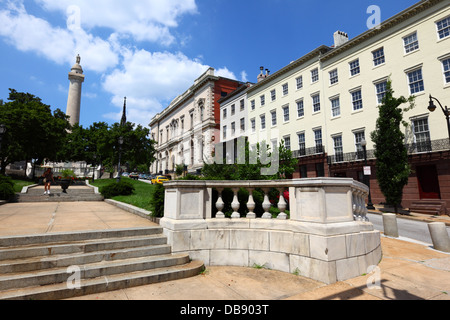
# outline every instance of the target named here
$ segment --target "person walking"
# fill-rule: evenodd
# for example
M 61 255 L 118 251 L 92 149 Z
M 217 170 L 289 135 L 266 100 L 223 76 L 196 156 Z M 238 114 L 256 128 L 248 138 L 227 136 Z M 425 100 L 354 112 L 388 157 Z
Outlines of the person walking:
M 53 175 L 52 170 L 51 168 L 48 168 L 44 173 L 42 176 L 44 178 L 43 183 L 44 181 L 44 195 L 50 195 L 51 183 L 51 182 L 55 183 Z

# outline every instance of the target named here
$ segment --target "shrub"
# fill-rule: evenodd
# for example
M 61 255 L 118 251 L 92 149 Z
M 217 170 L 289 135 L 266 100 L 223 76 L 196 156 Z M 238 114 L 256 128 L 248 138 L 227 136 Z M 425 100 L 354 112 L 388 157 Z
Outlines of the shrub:
M 159 184 L 157 184 L 154 191 L 153 196 L 150 202 L 151 212 L 152 210 L 152 216 L 160 218 L 164 217 L 164 207 L 165 193 L 165 189 L 163 185 Z
M 135 190 L 134 186 L 129 182 L 125 181 L 121 181 L 119 182 L 115 182 L 105 186 L 100 189 L 101 194 L 107 199 L 114 198 L 112 197 L 118 196 L 125 195 L 123 196 L 132 195 Z
M 11 178 L 4 176 L 0 175 L 0 200 L 5 200 L 9 201 L 15 195 L 14 188 L 14 184 Z

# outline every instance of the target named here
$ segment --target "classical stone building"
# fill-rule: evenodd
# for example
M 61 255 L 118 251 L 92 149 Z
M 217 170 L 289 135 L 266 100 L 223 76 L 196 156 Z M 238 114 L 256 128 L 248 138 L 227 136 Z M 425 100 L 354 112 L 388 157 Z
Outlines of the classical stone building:
M 421 1 L 386 21 L 379 26 L 351 39 L 343 32 L 339 31 L 334 34 L 334 46 L 321 46 L 293 62 L 249 88 L 246 93 L 249 107 L 247 128 L 250 144 L 265 141 L 284 141 L 298 159 L 298 169 L 293 178 L 330 177 L 350 177 L 360 181 L 364 180 L 364 156 L 361 141 L 366 140 L 368 160 L 372 170 L 370 178 L 373 204 L 384 203 L 384 198 L 377 185 L 373 143 L 370 136 L 375 129 L 378 111 L 389 77 L 392 81 L 395 96 L 415 96 L 415 108 L 405 113 L 404 120 L 409 124 L 405 132 L 412 170 L 408 185 L 405 189 L 403 206 L 407 208 L 415 207 L 418 211 L 426 202 L 436 204 L 436 210 L 445 210 L 445 206 L 450 207 L 450 146 L 446 118 L 436 101 L 437 110 L 433 113 L 428 110 L 430 95 L 440 100 L 444 106 L 450 104 L 450 2 L 441 0 Z
M 205 73 L 201 75 L 187 91 L 173 100 L 167 108 L 153 118 L 150 123 L 152 139 L 157 141 L 156 154 L 157 159 L 151 166 L 150 170 L 152 174 L 162 173 L 166 174 L 174 172 L 177 165 L 184 165 L 190 173 L 195 173 L 203 167 L 204 162 L 211 159 L 214 152 L 214 144 L 220 140 L 220 108 L 218 100 L 235 90 L 242 83 L 237 81 L 217 76 L 213 68 L 209 68 Z

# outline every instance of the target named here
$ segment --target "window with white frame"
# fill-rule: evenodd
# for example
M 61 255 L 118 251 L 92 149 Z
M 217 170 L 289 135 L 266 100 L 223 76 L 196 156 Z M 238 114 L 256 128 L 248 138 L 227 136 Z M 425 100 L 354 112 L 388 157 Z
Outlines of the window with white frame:
M 289 122 L 290 120 L 290 110 L 288 105 L 284 107 L 283 108 L 283 112 L 284 122 Z
M 298 101 L 297 102 L 297 117 L 300 118 L 304 116 L 304 103 L 303 99 Z
M 318 81 L 319 81 L 319 72 L 318 68 L 316 68 L 311 71 L 311 82 L 314 83 Z
M 404 43 L 405 53 L 409 53 L 415 51 L 419 49 L 419 43 L 417 35 L 417 32 L 403 38 Z
M 261 115 L 260 117 L 261 125 L 261 130 L 265 130 L 266 128 L 266 117 L 265 115 Z
M 431 151 L 431 142 L 428 122 L 428 118 L 419 118 L 421 119 L 417 119 L 413 120 L 413 129 L 416 148 L 417 153 L 418 152 L 424 152 Z
M 227 126 L 223 126 L 223 139 L 226 140 L 227 138 Z
M 422 70 L 421 68 L 414 70 L 407 73 L 409 86 L 410 88 L 410 93 L 412 94 L 419 93 L 424 91 L 424 83 L 423 79 Z
M 256 105 L 255 100 L 252 100 L 251 103 L 251 110 L 254 111 L 256 107 Z
M 251 120 L 251 126 L 253 134 L 255 131 L 256 133 L 256 119 L 254 118 L 252 119 Z
M 272 126 L 276 126 L 277 124 L 277 112 L 275 111 L 271 111 L 271 120 Z
M 335 84 L 339 82 L 338 75 L 338 71 L 339 70 L 335 69 L 329 72 L 330 80 L 330 85 L 331 85 Z
M 300 155 L 304 156 L 305 154 L 306 156 L 306 142 L 305 133 L 303 132 L 297 134 L 298 138 L 299 147 Z
M 223 112 L 223 119 L 227 119 L 227 109 L 224 109 Z
M 386 95 L 387 87 L 387 81 L 383 81 L 375 84 L 377 97 L 377 100 L 379 104 L 382 104 L 383 100 Z
M 385 61 L 384 47 L 381 48 L 372 52 L 373 56 L 373 60 L 374 66 L 377 66 L 382 64 L 386 62 Z
M 265 95 L 261 95 L 263 96 L 260 96 L 260 100 L 261 106 L 264 106 L 265 104 Z
M 332 113 L 332 117 L 337 117 L 341 115 L 340 104 L 340 98 L 338 97 L 336 97 L 331 99 Z
M 450 36 L 450 17 L 448 17 L 441 20 L 436 23 L 437 27 L 437 31 L 438 33 L 439 39 L 443 39 L 449 36 Z
M 234 136 L 236 132 L 236 126 L 234 121 L 232 124 L 231 122 L 231 136 Z
M 448 58 L 442 61 L 443 66 L 444 78 L 445 83 L 448 84 L 450 83 L 450 58 Z
M 291 150 L 291 136 L 289 135 L 283 137 L 285 147 L 287 150 Z
M 271 91 L 271 101 L 275 101 L 276 99 L 276 90 L 275 89 Z
M 321 110 L 320 99 L 320 94 L 317 94 L 312 96 L 313 108 L 313 112 L 319 112 Z
M 289 87 L 287 83 L 282 86 L 283 96 L 287 96 L 289 93 Z
M 342 135 L 338 135 L 333 137 L 334 145 L 335 158 L 336 162 L 341 162 L 344 160 L 343 157 L 343 144 Z
M 245 118 L 242 118 L 240 121 L 240 127 L 241 133 L 244 133 L 245 131 Z
M 349 63 L 350 67 L 350 72 L 351 76 L 356 76 L 354 75 L 360 74 L 360 66 L 359 59 L 357 59 Z
M 231 114 L 232 116 L 235 115 L 236 109 L 235 105 L 234 103 L 231 107 Z
M 316 153 L 320 153 L 323 152 L 322 135 L 322 130 L 321 128 L 319 129 L 315 129 L 314 131 L 315 143 L 316 149 Z
M 351 93 L 352 97 L 353 111 L 355 111 L 363 109 L 362 94 L 361 88 L 352 92 Z
M 297 90 L 302 89 L 303 87 L 303 76 L 301 76 L 297 78 L 296 79 Z
M 244 111 L 245 107 L 245 100 L 243 99 L 241 100 L 240 101 L 240 111 Z
M 365 158 L 364 157 L 363 151 L 364 153 L 363 147 L 361 144 L 365 139 L 365 131 L 356 131 L 358 132 L 354 132 L 355 140 L 355 144 L 357 156 L 358 157 L 356 158 L 360 160 Z

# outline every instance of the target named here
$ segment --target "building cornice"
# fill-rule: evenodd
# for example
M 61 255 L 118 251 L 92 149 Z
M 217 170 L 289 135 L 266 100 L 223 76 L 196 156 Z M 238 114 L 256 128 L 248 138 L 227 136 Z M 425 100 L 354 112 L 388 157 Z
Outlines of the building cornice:
M 316 57 L 320 58 L 324 54 L 333 49 L 327 46 L 323 45 L 310 52 L 281 69 L 273 74 L 269 76 L 265 79 L 249 88 L 247 92 L 249 94 L 259 89 L 263 86 L 277 79 L 286 73 L 294 69 L 308 61 Z
M 339 47 L 332 50 L 321 57 L 321 61 L 325 61 L 356 46 L 361 43 L 370 39 L 378 35 L 412 17 L 446 0 L 423 0 L 383 22 L 378 28 L 371 29 L 363 33 Z

